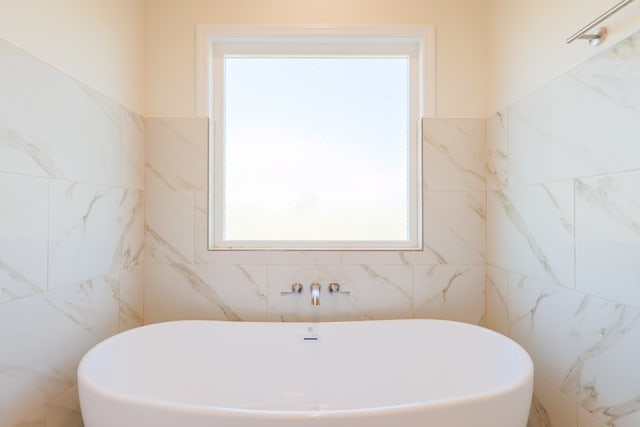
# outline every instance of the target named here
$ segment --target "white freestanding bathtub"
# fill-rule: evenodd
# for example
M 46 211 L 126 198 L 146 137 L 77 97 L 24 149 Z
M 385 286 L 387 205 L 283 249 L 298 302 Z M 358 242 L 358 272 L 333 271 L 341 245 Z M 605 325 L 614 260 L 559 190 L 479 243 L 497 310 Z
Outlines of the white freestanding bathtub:
M 178 321 L 145 326 L 116 335 L 97 345 L 84 356 L 78 368 L 78 379 L 81 409 L 86 427 L 303 427 L 309 426 L 344 427 L 525 427 L 532 395 L 533 367 L 530 356 L 517 344 L 499 333 L 457 321 L 404 320 L 313 323 L 263 323 L 208 321 Z

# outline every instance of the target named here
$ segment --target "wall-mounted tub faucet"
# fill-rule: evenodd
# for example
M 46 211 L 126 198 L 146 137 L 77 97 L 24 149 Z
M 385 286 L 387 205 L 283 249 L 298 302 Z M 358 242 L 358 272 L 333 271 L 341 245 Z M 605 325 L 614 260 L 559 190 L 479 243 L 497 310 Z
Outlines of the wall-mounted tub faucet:
M 312 283 L 310 288 L 311 290 L 311 304 L 312 306 L 316 306 L 320 305 L 319 299 L 320 295 L 320 290 L 321 286 L 320 283 Z
M 300 283 L 296 282 L 291 285 L 291 291 L 285 291 L 281 292 L 281 296 L 288 295 L 292 295 L 301 294 L 303 287 L 304 286 Z
M 340 284 L 336 282 L 331 282 L 333 283 L 329 283 L 328 288 L 330 294 L 341 294 L 349 296 L 350 295 L 350 291 L 341 291 L 340 286 Z

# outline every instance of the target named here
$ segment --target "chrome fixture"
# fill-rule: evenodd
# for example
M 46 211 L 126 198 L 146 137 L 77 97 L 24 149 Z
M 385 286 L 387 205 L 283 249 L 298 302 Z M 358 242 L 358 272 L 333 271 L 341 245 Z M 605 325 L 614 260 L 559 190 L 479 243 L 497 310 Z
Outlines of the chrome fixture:
M 634 0 L 623 0 L 591 22 L 579 30 L 566 40 L 567 45 L 577 39 L 588 39 L 591 46 L 597 46 L 604 40 L 607 34 L 606 28 L 604 27 L 597 28 L 595 34 L 585 34 L 591 29 L 632 2 Z
M 304 286 L 300 283 L 296 282 L 291 285 L 291 291 L 282 291 L 281 294 L 282 296 L 287 295 L 301 294 L 303 287 Z
M 583 34 L 577 37 L 579 39 L 583 39 L 588 40 L 589 44 L 594 47 L 599 45 L 606 37 L 608 33 L 606 27 L 597 27 L 593 33 L 587 34 Z M 571 43 L 568 40 L 567 43 Z
M 311 284 L 311 305 L 314 306 L 319 306 L 320 304 L 319 300 L 320 294 L 320 290 L 321 286 L 320 283 L 315 282 Z
M 350 291 L 341 291 L 340 288 L 340 284 L 336 282 L 329 283 L 328 288 L 328 289 L 331 294 L 339 294 L 350 295 Z
M 315 334 L 314 331 L 313 327 L 309 326 L 308 328 L 307 326 L 307 334 L 305 335 L 303 335 L 303 341 L 319 341 L 319 335 Z

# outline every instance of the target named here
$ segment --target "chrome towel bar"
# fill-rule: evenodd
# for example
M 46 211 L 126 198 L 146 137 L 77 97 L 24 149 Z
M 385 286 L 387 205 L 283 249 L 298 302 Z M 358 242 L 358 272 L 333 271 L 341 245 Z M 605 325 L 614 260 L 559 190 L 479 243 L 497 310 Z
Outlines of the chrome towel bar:
M 635 0 L 623 0 L 591 22 L 579 30 L 566 40 L 567 45 L 577 39 L 588 39 L 591 46 L 596 46 L 602 42 L 606 36 L 607 33 L 605 28 L 599 28 L 597 33 L 593 34 L 584 34 L 597 25 Z

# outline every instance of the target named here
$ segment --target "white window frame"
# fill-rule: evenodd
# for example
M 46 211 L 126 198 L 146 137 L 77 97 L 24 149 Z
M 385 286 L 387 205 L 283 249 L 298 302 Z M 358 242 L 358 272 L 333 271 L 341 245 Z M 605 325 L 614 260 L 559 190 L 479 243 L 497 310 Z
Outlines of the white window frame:
M 346 27 L 310 26 L 258 26 L 214 25 L 197 25 L 196 56 L 196 115 L 209 117 L 208 250 L 262 250 L 266 249 L 285 250 L 422 250 L 421 134 L 421 118 L 435 116 L 435 29 L 431 26 L 368 26 Z M 255 52 L 255 46 L 266 45 L 271 53 L 280 51 L 291 54 L 291 42 L 302 39 L 304 47 L 312 39 L 315 54 L 326 48 L 328 53 L 336 53 L 336 46 L 342 54 L 355 53 L 362 54 L 370 45 L 373 52 L 382 53 L 405 52 L 412 47 L 416 50 L 411 57 L 412 78 L 411 87 L 418 87 L 418 93 L 410 93 L 410 121 L 409 190 L 409 241 L 356 241 L 230 241 L 222 239 L 221 221 L 213 221 L 222 215 L 222 203 L 216 203 L 216 194 L 222 193 L 222 129 L 217 124 L 217 114 L 223 101 L 221 92 L 213 89 L 222 83 L 222 66 L 221 53 L 232 53 L 237 54 Z M 351 49 L 353 45 L 359 46 L 355 52 Z

